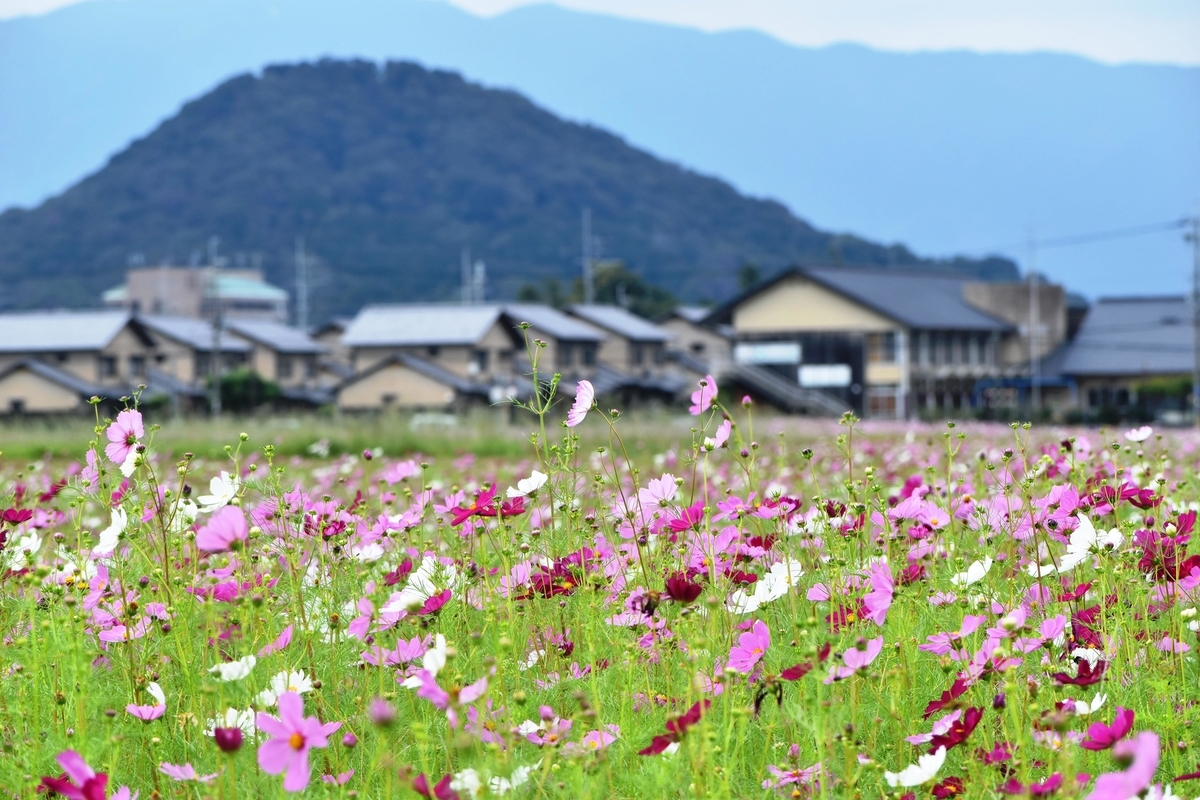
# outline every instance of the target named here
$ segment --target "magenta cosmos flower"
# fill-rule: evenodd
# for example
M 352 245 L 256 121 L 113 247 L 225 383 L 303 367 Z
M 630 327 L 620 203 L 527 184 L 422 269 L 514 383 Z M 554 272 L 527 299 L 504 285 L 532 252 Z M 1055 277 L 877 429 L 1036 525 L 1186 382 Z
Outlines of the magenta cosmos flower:
M 303 717 L 303 702 L 298 693 L 286 692 L 278 698 L 279 718 L 260 712 L 255 720 L 257 728 L 273 737 L 261 745 L 258 750 L 258 762 L 261 769 L 268 774 L 274 775 L 286 772 L 283 784 L 284 791 L 295 792 L 304 791 L 310 779 L 309 751 L 313 748 L 323 748 L 328 746 L 328 736 L 341 727 L 340 722 L 322 724 L 316 716 Z
M 574 427 L 582 423 L 587 414 L 593 406 L 595 398 L 594 386 L 588 380 L 580 380 L 577 385 L 574 403 L 568 414 L 566 423 L 568 427 Z
M 196 536 L 196 545 L 199 550 L 212 553 L 225 552 L 232 548 L 235 542 L 245 542 L 248 537 L 248 527 L 244 511 L 238 506 L 225 506 L 212 514 L 208 524 L 200 529 Z
M 117 464 L 124 464 L 137 442 L 144 434 L 142 416 L 139 411 L 127 409 L 119 413 L 116 421 L 109 426 L 107 433 L 109 443 L 106 447 L 105 452 L 110 461 Z
M 743 674 L 749 674 L 763 657 L 771 643 L 769 627 L 761 621 L 757 620 L 753 624 L 752 629 L 740 636 L 736 645 L 731 648 L 728 659 L 727 667 Z
M 64 771 L 64 776 L 59 778 L 43 777 L 41 787 L 71 800 L 106 800 L 107 796 L 106 788 L 108 779 L 106 773 L 96 773 L 77 751 L 68 750 L 59 754 L 56 759 Z M 112 800 L 130 800 L 131 794 L 129 787 L 122 787 L 113 795 Z
M 1135 716 L 1134 711 L 1118 706 L 1116 710 L 1114 722 L 1110 726 L 1098 721 L 1088 727 L 1088 738 L 1082 742 L 1080 746 L 1085 749 L 1099 751 L 1113 747 L 1131 731 Z
M 691 398 L 692 404 L 689 410 L 692 415 L 698 415 L 702 414 L 710 408 L 717 395 L 718 390 L 716 382 L 713 376 L 710 374 L 700 381 L 698 390 L 692 393 Z

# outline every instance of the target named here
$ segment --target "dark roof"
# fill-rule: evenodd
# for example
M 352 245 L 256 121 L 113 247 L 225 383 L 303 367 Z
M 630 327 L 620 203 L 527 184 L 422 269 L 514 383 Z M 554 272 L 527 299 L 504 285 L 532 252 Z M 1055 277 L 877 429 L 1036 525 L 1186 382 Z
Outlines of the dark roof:
M 404 346 L 473 345 L 480 341 L 501 315 L 501 309 L 498 305 L 402 304 L 365 306 L 345 331 L 341 343 L 353 347 L 397 347 Z
M 571 305 L 568 310 L 570 314 L 598 327 L 635 342 L 665 342 L 670 341 L 671 335 L 651 322 L 619 306 L 592 304 L 584 305 Z
M 1013 325 L 989 315 L 966 302 L 963 291 L 964 284 L 979 281 L 976 277 L 949 275 L 943 272 L 870 268 L 808 267 L 796 266 L 784 271 L 716 309 L 704 320 L 709 323 L 729 322 L 736 306 L 792 277 L 805 277 L 910 328 L 920 330 L 1013 331 Z
M 511 303 L 503 307 L 504 312 L 515 326 L 523 321 L 528 322 L 539 331 L 560 340 L 597 343 L 603 340 L 603 333 L 591 325 L 567 315 L 552 306 L 537 304 Z
M 324 354 L 328 348 L 314 340 L 302 330 L 273 321 L 239 320 L 230 319 L 225 323 L 229 329 L 245 338 L 263 345 L 279 353 L 292 354 Z
M 1061 367 L 1063 374 L 1075 376 L 1141 376 L 1191 373 L 1193 366 L 1193 333 L 1190 303 L 1182 296 L 1153 297 L 1101 298 L 1091 308 L 1074 340 L 1069 345 Z
M 206 393 L 203 389 L 181 380 L 167 373 L 152 368 L 148 370 L 146 383 L 148 396 L 158 395 L 175 396 L 186 396 L 196 398 L 204 397 Z
M 192 318 L 149 315 L 136 318 L 150 331 L 174 340 L 201 352 L 211 352 L 213 345 L 213 325 L 210 321 Z M 227 328 L 222 328 L 219 346 L 221 352 L 235 352 L 246 353 L 252 350 L 250 343 Z
M 81 379 L 74 375 L 33 358 L 28 358 L 15 361 L 0 370 L 1 379 L 21 369 L 26 369 L 41 377 L 73 391 L 77 393 L 83 398 L 89 398 L 93 396 L 110 397 L 128 393 L 125 389 L 118 388 L 97 386 Z
M 338 388 L 353 384 L 393 364 L 400 364 L 453 389 L 462 394 L 487 394 L 487 387 L 470 381 L 456 374 L 427 361 L 404 353 L 393 353 L 365 370 L 357 373 L 341 382 Z

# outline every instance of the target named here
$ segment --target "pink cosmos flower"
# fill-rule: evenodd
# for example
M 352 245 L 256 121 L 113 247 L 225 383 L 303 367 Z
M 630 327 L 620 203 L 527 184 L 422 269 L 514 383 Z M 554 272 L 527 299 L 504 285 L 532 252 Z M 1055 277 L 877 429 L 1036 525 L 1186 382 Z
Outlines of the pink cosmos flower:
M 235 542 L 245 542 L 248 537 L 248 528 L 246 518 L 242 508 L 235 506 L 225 506 L 212 514 L 208 524 L 197 533 L 195 541 L 198 549 L 206 552 L 217 553 L 228 551 L 233 547 Z
M 832 666 L 830 674 L 824 683 L 829 684 L 849 677 L 868 666 L 877 658 L 882 651 L 884 641 L 882 636 L 866 642 L 865 649 L 860 650 L 856 647 L 852 647 L 840 655 L 846 666 Z
M 874 622 L 880 627 L 884 625 L 888 611 L 893 601 L 894 591 L 894 579 L 890 568 L 884 561 L 876 561 L 869 570 L 871 589 L 863 598 L 863 604 L 867 612 L 864 616 Z
M 282 650 L 291 644 L 293 637 L 293 625 L 287 625 L 277 639 L 265 646 L 258 652 L 257 657 L 262 658 Z
M 710 408 L 717 395 L 718 390 L 716 382 L 712 375 L 710 374 L 700 381 L 698 390 L 692 393 L 691 398 L 692 404 L 689 410 L 692 415 L 698 415 L 702 414 Z
M 107 431 L 109 442 L 105 450 L 107 456 L 110 461 L 117 464 L 124 464 L 137 442 L 144 434 L 142 415 L 136 410 L 127 409 L 119 413 L 115 422 L 110 425 Z
M 283 784 L 284 791 L 295 792 L 304 791 L 310 779 L 309 750 L 313 748 L 323 748 L 328 746 L 328 736 L 340 728 L 343 723 L 337 722 L 322 724 L 316 716 L 303 717 L 303 701 L 298 693 L 286 692 L 278 697 L 279 718 L 260 712 L 255 719 L 257 728 L 273 737 L 261 745 L 258 750 L 258 762 L 261 769 L 268 774 L 274 775 L 286 772 Z
M 763 657 L 770 644 L 770 631 L 766 624 L 759 620 L 755 620 L 752 627 L 751 631 L 741 634 L 736 645 L 732 647 L 729 655 L 727 667 L 744 674 L 749 674 Z
M 577 385 L 574 404 L 568 413 L 567 422 L 567 427 L 575 427 L 582 422 L 593 405 L 595 398 L 594 386 L 588 380 L 580 380 Z
M 106 800 L 107 774 L 95 772 L 76 751 L 67 750 L 59 754 L 56 759 L 65 773 L 64 777 L 59 778 L 43 777 L 41 787 L 71 800 Z M 129 787 L 121 787 L 110 800 L 136 800 L 136 795 L 132 795 Z
M 166 762 L 162 762 L 159 769 L 162 774 L 166 775 L 176 781 L 189 782 L 209 783 L 218 777 L 220 773 L 215 773 L 208 775 L 200 776 L 189 762 L 182 765 L 174 765 Z
M 1109 725 L 1099 722 L 1091 724 L 1088 728 L 1088 738 L 1079 745 L 1084 749 L 1099 751 L 1111 748 L 1126 736 L 1132 728 L 1135 715 L 1132 710 L 1118 706 L 1113 723 Z
M 598 751 L 607 747 L 617 740 L 620 736 L 620 727 L 614 724 L 604 725 L 604 730 L 593 730 L 584 735 L 579 743 L 569 743 L 562 748 L 563 753 L 569 755 Z
M 1098 777 L 1093 790 L 1084 800 L 1128 800 L 1139 795 L 1150 786 L 1160 758 L 1160 745 L 1158 736 L 1152 732 L 1141 732 L 1134 740 L 1121 742 L 1113 753 L 1119 758 L 1132 758 L 1130 764 L 1126 771 L 1117 773 L 1107 773 Z
M 132 703 L 125 708 L 129 714 L 146 723 L 162 717 L 165 711 L 165 694 L 157 683 L 151 681 L 145 690 L 158 702 L 152 705 L 139 705 Z
M 730 438 L 732 427 L 732 421 L 726 418 L 718 427 L 713 437 L 704 439 L 704 444 L 706 447 L 711 446 L 714 450 L 725 446 Z

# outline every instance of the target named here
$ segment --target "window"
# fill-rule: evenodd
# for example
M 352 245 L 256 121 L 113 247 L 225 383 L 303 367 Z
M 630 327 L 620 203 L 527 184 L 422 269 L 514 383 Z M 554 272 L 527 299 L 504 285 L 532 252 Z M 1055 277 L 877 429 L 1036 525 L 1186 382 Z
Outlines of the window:
M 475 351 L 474 358 L 479 372 L 486 372 L 489 367 L 489 351 L 481 349 Z
M 131 376 L 136 377 L 144 377 L 146 373 L 146 361 L 145 356 L 139 355 L 134 355 L 129 358 L 130 372 Z
M 292 357 L 281 355 L 277 357 L 276 366 L 276 377 L 281 380 L 286 379 L 290 379 L 293 375 L 294 367 Z
M 98 359 L 98 365 L 99 377 L 103 379 L 115 377 L 117 374 L 117 362 L 115 357 L 109 356 L 100 356 Z
M 386 393 L 381 395 L 381 404 L 386 407 L 390 407 L 396 403 L 398 399 L 398 395 L 391 393 Z
M 702 355 L 706 350 L 706 346 L 704 342 L 694 342 L 690 344 L 690 351 L 694 354 L 698 355 Z
M 894 418 L 897 410 L 897 387 L 893 385 L 870 386 L 867 391 L 867 410 L 870 416 L 888 418 Z
M 427 346 L 427 355 L 431 357 L 437 357 L 440 352 L 440 347 L 436 346 Z
M 561 344 L 558 351 L 558 366 L 563 367 L 570 366 L 573 362 L 573 347 L 568 344 Z
M 638 365 L 643 364 L 645 360 L 644 355 L 644 347 L 640 344 L 634 344 L 634 363 Z
M 957 365 L 964 363 L 964 336 L 955 334 L 949 337 L 950 341 L 950 363 Z
M 60 363 L 66 362 L 69 358 L 69 354 L 66 352 L 58 352 L 56 355 L 56 360 Z
M 931 362 L 931 350 L 930 337 L 928 333 L 920 333 L 918 340 L 917 354 L 919 363 L 923 365 L 929 365 Z
M 799 364 L 802 359 L 802 348 L 799 342 L 742 342 L 735 345 L 734 352 L 734 360 L 738 363 L 785 365 Z
M 867 355 L 869 363 L 894 363 L 896 359 L 896 337 L 894 332 L 886 332 L 882 333 L 867 333 Z
M 9 410 L 11 414 L 18 415 L 23 413 L 25 409 L 25 401 L 22 399 L 11 399 L 9 405 Z
M 660 344 L 654 346 L 654 363 L 660 365 L 666 362 L 666 354 L 664 346 Z
M 305 378 L 314 378 L 317 373 L 317 359 L 313 356 L 308 356 L 305 360 Z
M 980 339 L 975 336 L 970 336 L 968 343 L 968 363 L 973 366 L 981 364 L 981 354 Z
M 849 387 L 852 382 L 852 370 L 850 364 L 814 364 L 800 366 L 798 370 L 798 382 L 802 387 L 823 388 Z
M 596 347 L 593 345 L 584 345 L 582 353 L 582 361 L 585 366 L 594 366 L 596 362 Z

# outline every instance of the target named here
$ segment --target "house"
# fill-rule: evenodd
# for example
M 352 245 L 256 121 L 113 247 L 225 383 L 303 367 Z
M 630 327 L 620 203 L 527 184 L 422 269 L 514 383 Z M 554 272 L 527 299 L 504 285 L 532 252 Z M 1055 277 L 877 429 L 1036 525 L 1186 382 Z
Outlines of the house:
M 144 326 L 125 311 L 49 311 L 0 314 L 0 369 L 7 377 L 12 392 L 0 412 L 43 413 L 62 411 L 65 400 L 61 393 L 62 388 L 72 393 L 87 392 L 112 399 L 130 393 L 138 384 L 146 382 L 154 350 L 154 340 Z
M 651 322 L 630 312 L 621 306 L 591 304 L 569 306 L 567 313 L 605 332 L 596 355 L 600 363 L 620 372 L 641 377 L 649 377 L 662 374 L 667 365 L 666 350 L 671 338 L 669 333 Z
M 126 282 L 103 293 L 102 302 L 107 307 L 156 316 L 185 317 L 197 319 L 213 319 L 218 309 L 225 318 L 286 322 L 288 314 L 289 295 L 285 290 L 267 283 L 261 270 L 212 266 L 190 267 L 164 265 L 128 269 Z
M 1186 411 L 1195 358 L 1191 303 L 1184 296 L 1102 298 L 1096 301 L 1082 322 L 1077 335 L 1065 349 L 1058 370 L 1072 380 L 1077 388 L 1077 404 L 1086 414 L 1127 415 L 1136 407 L 1145 415 L 1169 411 Z
M 153 370 L 180 384 L 189 386 L 201 394 L 209 376 L 213 374 L 215 365 L 219 364 L 222 373 L 229 373 L 248 366 L 254 347 L 249 341 L 227 328 L 221 330 L 218 337 L 214 325 L 206 320 L 183 317 L 149 315 L 138 318 L 155 339 L 154 365 Z
M 401 410 L 461 410 L 474 402 L 487 402 L 488 394 L 485 387 L 424 359 L 402 352 L 396 352 L 374 362 L 367 368 L 349 377 L 336 388 L 336 401 L 339 409 L 351 412 Z
M 519 347 L 512 370 L 517 375 L 527 375 L 531 370 L 527 342 L 539 341 L 543 343 L 539 360 L 539 371 L 543 379 L 549 379 L 552 374 L 559 373 L 573 392 L 573 384 L 579 380 L 593 378 L 601 362 L 601 351 L 606 339 L 605 333 L 593 325 L 567 315 L 555 308 L 547 305 L 514 303 L 503 306 L 503 311 L 513 331 L 518 335 Z M 522 330 L 522 323 L 528 323 L 528 329 Z
M 111 408 L 113 399 L 111 387 L 105 387 L 83 380 L 71 373 L 34 358 L 23 358 L 10 362 L 0 369 L 0 414 L 16 415 L 33 414 L 62 414 L 82 412 L 90 409 L 91 397 L 107 397 L 108 401 L 105 405 Z
M 260 376 L 278 384 L 286 394 L 297 390 L 308 391 L 316 388 L 319 383 L 319 364 L 321 357 L 327 353 L 327 348 L 308 335 L 305 331 L 273 321 L 231 319 L 225 323 L 228 330 L 252 344 L 248 362 L 250 368 Z
M 677 353 L 695 362 L 706 364 L 709 372 L 717 371 L 732 357 L 731 330 L 725 325 L 709 326 L 703 323 L 713 309 L 699 306 L 678 306 L 657 321 L 657 325 L 671 337 L 668 346 L 668 358 Z
M 902 418 L 919 410 L 943 413 L 969 408 L 976 399 L 976 382 L 1028 373 L 1031 329 L 1040 357 L 1059 347 L 1067 329 L 1062 289 L 1042 283 L 1038 288 L 1040 318 L 1031 327 L 1030 284 L 986 284 L 943 272 L 794 266 L 713 311 L 703 322 L 708 325 L 728 324 L 734 333 L 733 368 L 754 367 L 753 376 L 764 370 L 797 385 L 833 398 L 867 417 Z

